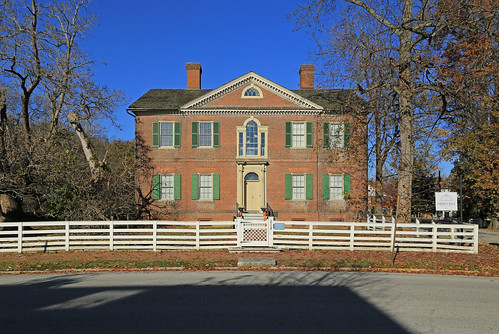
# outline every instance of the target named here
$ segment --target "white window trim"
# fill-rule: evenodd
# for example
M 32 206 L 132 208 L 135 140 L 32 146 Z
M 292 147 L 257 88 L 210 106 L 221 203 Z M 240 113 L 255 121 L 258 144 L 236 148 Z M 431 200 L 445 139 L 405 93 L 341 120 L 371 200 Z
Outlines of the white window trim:
M 171 202 L 175 201 L 175 173 L 160 173 L 159 176 L 159 197 L 160 197 L 159 201 L 167 202 Z M 162 193 L 163 195 L 162 188 L 163 190 L 162 183 L 162 177 L 165 176 L 171 176 L 172 178 L 173 187 L 172 188 L 173 190 L 171 199 L 167 198 L 162 198 Z
M 269 141 L 268 126 L 262 126 L 260 122 L 256 118 L 252 117 L 247 119 L 242 126 L 236 126 L 236 150 L 237 158 L 244 159 L 268 159 L 268 145 Z M 252 120 L 258 124 L 258 144 L 257 149 L 258 155 L 246 155 L 246 124 Z M 239 155 L 239 133 L 243 133 L 243 155 Z M 263 132 L 265 135 L 265 145 L 264 150 L 265 154 L 260 156 L 261 150 L 261 135 Z
M 213 121 L 198 121 L 198 144 L 197 148 L 200 149 L 209 149 L 214 148 L 214 130 Z M 201 146 L 201 123 L 211 123 L 211 145 L 205 145 Z
M 157 144 L 159 144 L 158 148 L 163 149 L 175 149 L 175 122 L 173 121 L 159 121 L 159 140 L 158 138 L 159 143 Z M 161 125 L 166 123 L 171 123 L 172 125 L 172 144 L 171 146 L 165 145 L 161 145 L 162 143 L 161 136 L 162 138 L 161 131 Z
M 334 201 L 343 201 L 344 199 L 345 188 L 344 181 L 344 174 L 333 173 L 329 173 L 329 186 L 328 184 L 329 192 L 329 200 Z M 333 198 L 331 190 L 332 189 L 331 184 L 332 175 L 333 176 L 338 176 L 340 177 L 341 185 L 341 197 L 339 198 Z
M 252 84 L 244 88 L 241 94 L 241 96 L 242 99 L 263 99 L 263 92 L 260 87 L 257 86 L 253 84 Z M 259 96 L 245 96 L 245 92 L 252 88 L 256 89 L 259 93 Z
M 291 124 L 291 148 L 298 149 L 302 149 L 307 148 L 307 122 L 305 121 L 292 121 Z M 301 146 L 294 145 L 294 136 L 293 125 L 296 124 L 303 124 L 303 145 Z
M 204 202 L 210 201 L 208 202 L 214 201 L 213 198 L 213 194 L 214 190 L 213 185 L 213 173 L 198 173 L 198 201 L 206 201 Z M 211 197 L 209 198 L 201 198 L 201 176 L 210 176 L 211 190 Z
M 339 148 L 344 147 L 345 127 L 344 123 L 342 122 L 329 122 L 329 147 L 332 148 Z M 339 145 L 332 145 L 332 137 L 333 139 L 332 132 L 332 125 L 340 125 L 341 130 L 340 139 Z
M 305 173 L 292 173 L 291 176 L 291 196 L 292 196 L 291 200 L 294 201 L 306 201 L 307 191 L 307 178 Z M 303 178 L 303 187 L 296 187 L 294 184 L 293 179 L 294 181 L 294 176 L 302 176 Z M 294 191 L 292 191 L 296 188 L 303 188 L 303 198 L 295 198 L 294 195 Z

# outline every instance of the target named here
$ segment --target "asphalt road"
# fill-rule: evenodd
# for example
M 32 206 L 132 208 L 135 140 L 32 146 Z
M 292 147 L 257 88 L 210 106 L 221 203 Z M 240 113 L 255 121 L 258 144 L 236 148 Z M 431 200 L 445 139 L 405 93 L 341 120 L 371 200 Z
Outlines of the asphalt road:
M 2 334 L 21 333 L 287 333 L 496 333 L 499 326 L 497 311 L 499 304 L 499 278 L 452 276 L 340 272 L 335 273 L 315 272 L 240 272 L 116 272 L 83 274 L 9 275 L 0 276 L 0 330 Z
M 493 245 L 499 246 L 499 232 L 493 232 L 481 230 L 479 230 L 479 242 L 487 243 Z

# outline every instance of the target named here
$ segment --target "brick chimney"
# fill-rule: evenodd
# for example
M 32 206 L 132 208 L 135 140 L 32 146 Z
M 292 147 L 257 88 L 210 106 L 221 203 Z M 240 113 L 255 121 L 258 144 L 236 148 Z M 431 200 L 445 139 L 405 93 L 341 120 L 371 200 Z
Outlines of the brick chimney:
M 201 77 L 202 69 L 200 63 L 186 63 L 187 77 L 187 89 L 201 89 Z
M 302 64 L 299 71 L 300 79 L 300 89 L 314 89 L 314 76 L 315 66 L 312 64 Z

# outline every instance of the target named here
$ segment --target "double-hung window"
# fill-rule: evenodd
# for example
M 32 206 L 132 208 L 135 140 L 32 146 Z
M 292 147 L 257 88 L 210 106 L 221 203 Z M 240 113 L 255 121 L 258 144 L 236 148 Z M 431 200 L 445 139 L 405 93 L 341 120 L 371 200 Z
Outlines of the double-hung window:
M 199 122 L 199 146 L 202 147 L 211 147 L 212 145 L 212 139 L 213 135 L 212 130 L 212 123 L 210 122 Z
M 351 183 L 351 179 L 349 174 L 323 174 L 323 199 L 337 200 L 341 200 L 345 199 L 345 196 L 350 194 Z
M 349 147 L 350 129 L 350 123 L 333 122 L 323 123 L 323 147 Z
M 301 174 L 303 175 L 292 175 L 292 198 L 295 199 L 305 199 L 305 175 Z
M 330 174 L 329 179 L 330 199 L 343 199 L 344 195 L 343 175 L 331 175 Z
M 212 199 L 213 189 L 213 178 L 212 174 L 202 174 L 200 175 L 199 176 L 199 199 Z
M 191 179 L 191 198 L 195 200 L 216 200 L 220 199 L 220 179 L 219 174 L 200 173 L 198 174 L 192 174 Z
M 152 196 L 154 200 L 181 200 L 181 195 L 180 174 L 172 174 L 154 174 L 152 178 Z
M 343 147 L 344 145 L 344 138 L 343 124 L 339 123 L 330 123 L 330 131 L 329 135 L 330 143 L 330 147 Z
M 292 146 L 295 147 L 304 147 L 305 145 L 305 124 L 303 123 L 292 123 Z
M 301 147 L 301 148 L 313 146 L 313 122 L 285 122 L 285 147 Z
M 181 135 L 181 126 L 180 122 L 153 122 L 153 126 L 152 137 L 153 147 L 160 147 L 169 148 L 180 147 Z
M 220 147 L 220 138 L 219 129 L 220 127 L 218 122 L 204 121 L 198 122 L 192 122 L 192 147 Z
M 313 199 L 313 174 L 285 174 L 285 199 L 290 200 L 298 200 Z

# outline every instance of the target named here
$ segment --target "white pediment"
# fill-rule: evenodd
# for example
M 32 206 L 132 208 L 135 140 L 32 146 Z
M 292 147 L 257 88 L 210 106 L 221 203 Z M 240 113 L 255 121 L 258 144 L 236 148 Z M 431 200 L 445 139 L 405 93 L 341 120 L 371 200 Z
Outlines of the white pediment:
M 253 72 L 250 72 L 233 80 L 228 83 L 221 86 L 200 97 L 193 100 L 185 104 L 179 108 L 183 111 L 194 110 L 202 110 L 206 104 L 208 104 L 246 85 L 253 84 L 271 92 L 296 105 L 296 109 L 321 110 L 324 108 L 281 86 Z

